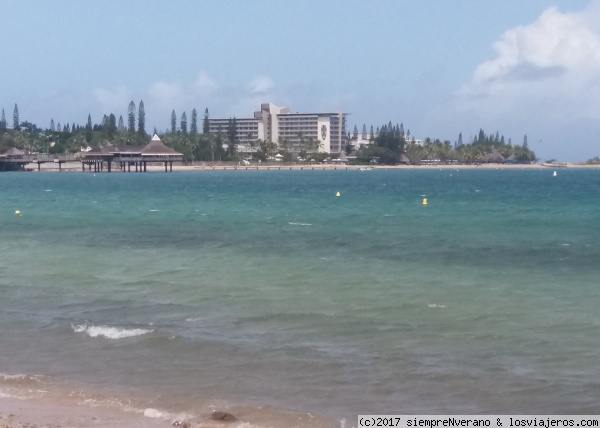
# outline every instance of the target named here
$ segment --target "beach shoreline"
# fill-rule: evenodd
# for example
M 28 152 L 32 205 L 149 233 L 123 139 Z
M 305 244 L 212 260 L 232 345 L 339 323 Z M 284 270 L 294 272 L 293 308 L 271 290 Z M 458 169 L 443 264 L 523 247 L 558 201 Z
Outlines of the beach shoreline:
M 129 412 L 113 408 L 96 406 L 96 407 L 81 405 L 74 403 L 61 402 L 38 398 L 30 398 L 26 399 L 0 395 L 0 427 L 18 428 L 54 428 L 71 427 L 75 428 L 98 427 L 114 428 L 121 427 L 141 428 L 148 427 L 168 427 L 174 423 L 164 418 L 147 417 L 142 413 Z
M 197 163 L 184 165 L 178 164 L 173 164 L 172 171 L 211 171 L 216 170 L 220 171 L 269 170 L 302 170 L 306 171 L 317 170 L 483 170 L 498 169 L 515 170 L 532 169 L 536 170 L 573 169 L 600 169 L 600 164 L 582 164 L 572 163 L 552 165 L 532 164 L 450 164 L 428 165 L 372 165 L 318 164 L 312 165 L 292 164 L 246 165 Z M 95 173 L 95 171 L 83 170 L 79 162 L 66 162 L 60 167 L 55 163 L 42 163 L 39 171 L 36 164 L 30 164 L 25 167 L 28 172 L 88 172 Z M 147 172 L 165 172 L 164 165 L 147 165 Z M 114 167 L 111 172 L 118 173 L 124 172 Z M 131 173 L 136 172 L 132 167 Z M 108 172 L 105 168 L 102 172 Z
M 216 408 L 197 414 L 171 412 L 167 410 L 154 408 L 136 409 L 130 407 L 113 405 L 112 400 L 105 403 L 88 400 L 75 400 L 71 397 L 54 398 L 44 397 L 31 397 L 23 398 L 0 393 L 0 428 L 88 428 L 92 427 L 113 428 L 164 428 L 168 427 L 205 428 L 260 428 L 264 427 L 275 428 L 292 426 L 310 428 L 338 428 L 341 422 L 332 419 L 311 414 L 277 410 L 268 406 L 254 408 L 246 406 L 234 406 L 223 411 Z

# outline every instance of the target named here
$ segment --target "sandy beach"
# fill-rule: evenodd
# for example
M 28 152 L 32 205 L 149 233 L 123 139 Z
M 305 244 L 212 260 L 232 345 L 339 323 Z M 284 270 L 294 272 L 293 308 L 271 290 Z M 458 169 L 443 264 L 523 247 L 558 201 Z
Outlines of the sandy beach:
M 69 399 L 60 400 L 44 398 L 17 398 L 0 393 L 0 428 L 124 428 L 157 428 L 164 427 L 201 428 L 286 428 L 292 426 L 311 428 L 335 428 L 339 426 L 339 422 L 326 418 L 300 413 L 272 411 L 263 412 L 258 409 L 241 406 L 230 409 L 231 413 L 214 409 L 210 412 L 203 412 L 199 415 L 169 413 L 155 408 L 135 409 L 124 407 L 120 408 L 111 404 L 80 402 Z
M 130 427 L 134 428 L 151 427 L 166 427 L 171 426 L 173 422 L 163 419 L 147 417 L 141 414 L 126 412 L 104 407 L 97 407 L 81 406 L 74 404 L 46 401 L 39 399 L 22 399 L 0 396 L 0 427 L 5 428 L 62 428 L 71 427 L 75 428 L 92 427 Z
M 310 165 L 292 164 L 240 165 L 220 163 L 212 164 L 198 162 L 193 164 L 173 164 L 173 171 L 180 171 L 243 170 L 342 170 L 381 169 L 426 170 L 437 170 L 494 169 L 542 169 L 589 168 L 596 169 L 600 168 L 600 164 L 578 164 L 574 163 L 562 164 L 556 166 L 537 164 L 476 164 L 469 165 L 465 164 L 449 165 L 444 164 L 440 165 L 377 165 L 373 166 L 353 165 L 320 164 Z M 60 171 L 58 163 L 42 163 L 39 172 L 82 172 L 82 167 L 80 162 L 66 162 L 61 165 Z M 164 172 L 164 165 L 148 165 L 147 170 L 154 172 L 160 171 Z M 28 164 L 25 169 L 38 173 L 37 164 Z M 112 172 L 120 173 L 121 171 L 113 166 Z M 131 172 L 135 172 L 133 166 Z M 86 172 L 91 172 L 86 168 Z M 107 172 L 105 168 L 102 172 Z
M 216 411 L 199 417 L 185 414 L 171 414 L 154 408 L 138 409 L 121 409 L 111 405 L 93 404 L 68 400 L 52 400 L 45 398 L 29 398 L 25 399 L 6 396 L 0 393 L 0 428 L 86 428 L 91 427 L 114 428 L 124 427 L 131 428 L 158 428 L 162 427 L 207 428 L 242 427 L 247 428 L 260 427 L 260 420 L 252 423 L 237 419 L 231 413 Z

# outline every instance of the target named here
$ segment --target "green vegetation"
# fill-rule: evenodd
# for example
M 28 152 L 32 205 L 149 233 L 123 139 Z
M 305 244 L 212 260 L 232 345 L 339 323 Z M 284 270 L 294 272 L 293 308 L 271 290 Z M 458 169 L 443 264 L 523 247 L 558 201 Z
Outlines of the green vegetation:
M 586 164 L 590 164 L 595 165 L 600 164 L 600 157 L 597 157 L 596 155 L 596 157 L 589 159 L 586 162 Z
M 371 163 L 375 162 L 385 164 L 409 163 L 418 165 L 424 163 L 456 163 L 467 164 L 488 162 L 503 163 L 530 163 L 536 160 L 535 153 L 527 147 L 527 137 L 525 135 L 523 145 L 512 145 L 511 138 L 506 143 L 504 137 L 498 133 L 486 135 L 482 128 L 470 144 L 463 144 L 462 132 L 453 146 L 450 141 L 432 140 L 428 138 L 421 142 L 417 142 L 414 138 L 410 138 L 410 130 L 405 135 L 403 124 L 392 126 L 391 122 L 380 129 L 376 137 L 370 136 L 371 144 L 358 149 L 356 155 L 356 163 Z
M 354 162 L 363 164 L 370 163 L 392 164 L 407 163 L 415 164 L 428 163 L 479 163 L 484 162 L 529 163 L 536 159 L 533 151 L 529 149 L 526 135 L 522 145 L 513 145 L 510 138 L 506 141 L 498 132 L 488 135 L 481 129 L 476 137 L 468 144 L 464 144 L 462 132 L 453 146 L 449 141 L 427 139 L 419 143 L 410 134 L 410 129 L 405 133 L 403 124 L 394 125 L 390 122 L 376 130 L 363 124 L 361 135 L 355 125 L 352 136 L 348 134 L 349 143 L 346 148 L 346 155 L 356 155 Z M 118 146 L 146 144 L 150 136 L 146 132 L 144 102 L 140 101 L 138 106 L 132 101 L 128 105 L 127 127 L 121 115 L 117 121 L 115 114 L 105 114 L 100 123 L 94 124 L 90 114 L 85 125 L 55 123 L 51 118 L 49 128 L 45 129 L 27 121 L 20 122 L 18 107 L 15 103 L 13 114 L 13 129 L 8 129 L 4 108 L 0 117 L 0 153 L 13 147 L 32 153 L 49 153 L 53 154 L 76 153 L 89 146 L 113 144 Z M 205 108 L 201 132 L 199 134 L 197 109 L 192 109 L 189 130 L 186 112 L 182 112 L 178 128 L 176 112 L 172 109 L 170 130 L 159 135 L 165 144 L 182 153 L 185 161 L 240 161 L 239 142 L 236 117 L 229 120 L 226 129 L 210 133 L 209 110 Z M 258 140 L 249 142 L 249 156 L 256 160 L 267 161 L 279 154 L 283 161 L 305 160 L 318 162 L 337 155 L 319 152 L 323 144 L 316 139 L 299 134 L 293 143 L 286 140 L 275 142 Z M 356 143 L 361 136 L 364 146 L 356 148 L 352 143 Z M 598 158 L 590 159 L 587 163 L 598 163 Z

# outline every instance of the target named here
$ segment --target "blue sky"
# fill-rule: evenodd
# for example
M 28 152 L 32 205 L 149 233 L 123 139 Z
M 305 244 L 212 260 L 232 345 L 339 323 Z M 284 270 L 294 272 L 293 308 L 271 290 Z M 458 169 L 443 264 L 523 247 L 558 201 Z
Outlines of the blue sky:
M 126 116 L 129 101 L 145 101 L 147 129 L 167 129 L 172 109 L 179 115 L 208 107 L 211 117 L 249 117 L 261 102 L 271 102 L 299 111 L 343 111 L 349 113 L 348 128 L 400 122 L 417 138 L 431 137 L 455 141 L 461 131 L 465 142 L 482 128 L 488 133 L 497 131 L 519 144 L 527 133 L 529 144 L 542 160 L 577 161 L 600 155 L 600 0 L 360 0 L 278 0 L 158 1 L 0 0 L 0 106 L 11 121 L 14 102 L 18 104 L 21 118 L 46 128 L 53 121 L 85 123 L 89 112 L 96 123 L 107 113 Z

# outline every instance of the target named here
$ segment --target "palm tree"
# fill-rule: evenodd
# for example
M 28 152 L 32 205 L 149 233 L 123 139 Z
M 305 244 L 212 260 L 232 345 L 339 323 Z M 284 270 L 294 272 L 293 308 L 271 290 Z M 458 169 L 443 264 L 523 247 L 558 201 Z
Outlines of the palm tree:
M 313 139 L 314 138 L 309 138 L 307 146 L 307 151 L 312 152 L 317 152 L 324 147 L 324 145 L 322 141 Z

